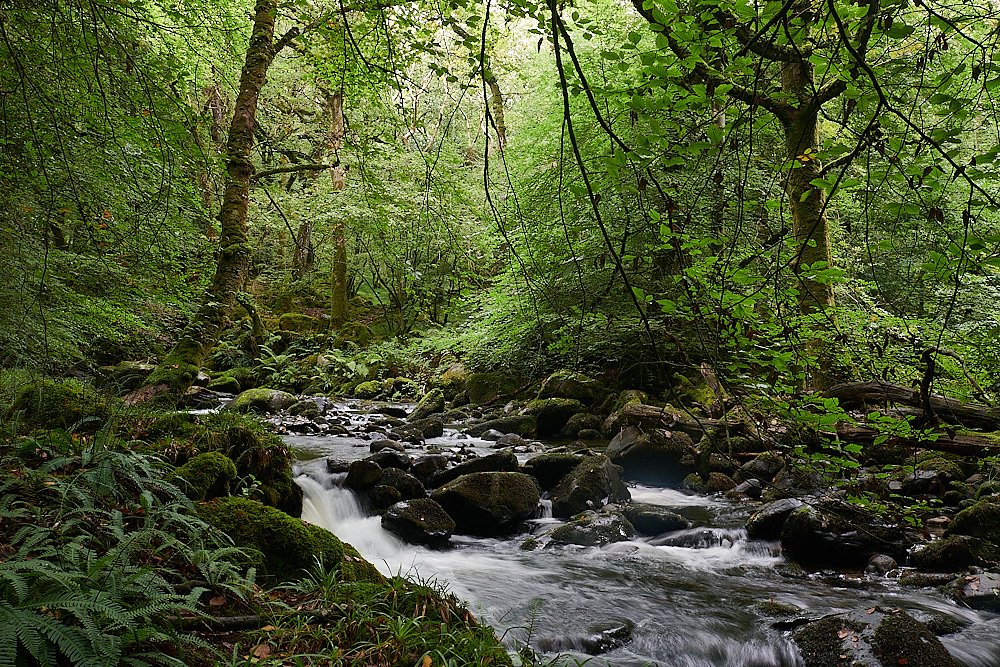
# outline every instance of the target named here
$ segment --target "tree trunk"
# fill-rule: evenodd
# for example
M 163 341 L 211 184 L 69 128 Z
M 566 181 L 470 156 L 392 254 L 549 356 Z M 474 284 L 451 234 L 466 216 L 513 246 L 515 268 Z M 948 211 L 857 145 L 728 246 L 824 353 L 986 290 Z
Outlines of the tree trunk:
M 340 220 L 333 226 L 333 236 L 334 252 L 332 274 L 331 303 L 331 323 L 335 326 L 341 326 L 348 318 L 348 293 L 346 228 L 344 220 Z M 339 152 L 343 147 L 344 132 L 343 93 L 339 91 L 327 96 L 327 104 L 331 114 L 330 143 L 336 157 L 334 165 L 330 170 L 333 191 L 343 191 L 346 186 L 346 172 L 339 158 Z
M 236 101 L 226 147 L 227 163 L 225 195 L 217 218 L 220 223 L 220 244 L 216 273 L 199 309 L 181 334 L 175 346 L 161 362 L 147 381 L 147 385 L 126 398 L 126 402 L 133 403 L 155 398 L 159 401 L 176 403 L 192 385 L 205 358 L 217 342 L 225 326 L 237 293 L 242 287 L 251 252 L 247 237 L 247 219 L 250 183 L 255 169 L 249 155 L 253 146 L 258 99 L 274 54 L 272 45 L 275 25 L 276 0 L 258 0 L 255 9 L 253 28 L 240 81 L 240 91 Z

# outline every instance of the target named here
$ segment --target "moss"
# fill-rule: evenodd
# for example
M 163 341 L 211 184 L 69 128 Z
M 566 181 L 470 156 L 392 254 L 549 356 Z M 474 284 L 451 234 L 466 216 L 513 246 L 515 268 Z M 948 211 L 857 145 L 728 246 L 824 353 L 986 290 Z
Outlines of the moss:
M 373 340 L 374 335 L 371 329 L 364 324 L 357 322 L 347 322 L 340 327 L 334 340 L 333 347 L 340 348 L 350 345 L 366 346 Z
M 209 383 L 208 388 L 217 392 L 237 394 L 241 392 L 241 384 L 237 378 L 228 374 L 224 374 L 215 378 Z
M 951 656 L 927 626 L 902 612 L 885 616 L 872 635 L 871 644 L 883 665 L 908 665 L 908 667 L 958 667 L 959 663 Z
M 254 388 L 242 392 L 227 409 L 238 412 L 274 413 L 288 408 L 297 402 L 296 397 L 289 393 L 269 388 Z
M 686 476 L 683 482 L 683 486 L 698 493 L 707 494 L 725 492 L 735 487 L 736 483 L 728 476 L 722 473 L 716 472 L 710 472 L 706 481 L 698 473 L 692 473 Z
M 195 456 L 182 466 L 176 469 L 170 481 L 179 486 L 193 500 L 206 500 L 229 494 L 231 483 L 236 480 L 237 472 L 236 467 L 232 460 L 218 452 L 206 452 Z
M 514 393 L 519 389 L 522 383 L 520 377 L 500 372 L 493 372 L 489 373 L 475 373 L 469 376 L 466 382 L 466 389 L 470 403 L 481 404 L 494 399 L 499 395 L 505 395 Z
M 947 530 L 945 535 L 966 535 L 979 538 L 1000 546 L 1000 504 L 996 498 L 991 497 L 977 503 L 971 507 L 965 509 L 957 514 Z
M 962 470 L 958 464 L 941 456 L 934 456 L 925 458 L 917 463 L 916 470 L 930 470 L 954 480 L 961 480 L 965 478 Z
M 4 417 L 5 421 L 16 420 L 22 431 L 46 428 L 70 428 L 89 417 L 96 417 L 96 420 L 80 425 L 84 430 L 96 430 L 111 418 L 120 405 L 119 401 L 101 393 L 92 386 L 73 379 L 64 380 L 44 378 L 26 385 L 18 391 L 11 406 Z
M 326 327 L 325 323 L 314 317 L 302 314 L 292 313 L 283 313 L 278 320 L 278 329 L 285 331 L 292 331 L 302 333 L 323 331 Z
M 834 616 L 821 619 L 809 624 L 794 634 L 794 638 L 808 667 L 846 667 L 852 664 L 850 653 L 845 652 L 844 640 L 840 633 L 844 630 L 852 630 L 857 633 L 865 629 L 865 624 L 855 621 Z
M 363 382 L 356 386 L 353 393 L 354 397 L 362 399 L 374 399 L 382 393 L 383 387 L 382 382 L 375 380 Z
M 795 605 L 778 602 L 772 599 L 768 600 L 759 602 L 753 604 L 751 608 L 764 615 L 774 617 L 785 617 L 796 616 L 803 611 Z
M 230 536 L 237 547 L 255 549 L 263 554 L 266 573 L 280 580 L 287 580 L 301 577 L 302 573 L 312 569 L 316 558 L 322 558 L 325 563 L 339 567 L 341 580 L 350 582 L 357 581 L 384 582 L 384 577 L 351 546 L 340 541 L 336 536 L 322 528 L 291 517 L 277 509 L 247 498 L 229 497 L 214 500 L 198 507 L 199 514 L 205 521 Z

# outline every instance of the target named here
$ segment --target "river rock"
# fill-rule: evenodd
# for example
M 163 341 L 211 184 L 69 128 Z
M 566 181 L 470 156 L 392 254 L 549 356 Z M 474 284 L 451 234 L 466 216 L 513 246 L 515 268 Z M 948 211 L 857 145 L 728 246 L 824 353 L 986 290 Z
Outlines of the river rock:
M 403 499 L 399 490 L 392 486 L 379 484 L 365 492 L 369 502 L 374 509 L 381 512 L 386 510 Z
M 519 377 L 501 372 L 492 372 L 488 373 L 474 373 L 467 378 L 465 385 L 465 392 L 470 402 L 476 404 L 482 404 L 495 399 L 500 395 L 507 395 L 512 394 L 520 389 L 522 382 Z
M 381 486 L 390 486 L 396 488 L 400 495 L 400 500 L 408 500 L 426 497 L 426 490 L 420 481 L 414 476 L 398 468 L 385 468 L 381 477 L 376 487 Z
M 262 413 L 276 413 L 288 408 L 297 402 L 296 397 L 289 393 L 271 388 L 255 388 L 246 390 L 238 395 L 230 405 L 229 409 L 243 413 L 251 412 Z
M 539 399 L 555 398 L 574 399 L 586 405 L 592 405 L 601 401 L 607 392 L 599 381 L 582 374 L 563 369 L 555 372 L 544 380 L 538 394 Z
M 598 454 L 583 459 L 552 491 L 552 501 L 553 517 L 567 518 L 589 509 L 598 509 L 608 502 L 625 502 L 632 497 L 622 480 L 620 469 L 606 455 Z
M 630 620 L 618 623 L 609 623 L 589 628 L 590 634 L 583 636 L 564 636 L 553 638 L 543 638 L 538 641 L 538 648 L 546 652 L 552 653 L 572 651 L 581 652 L 590 655 L 600 655 L 625 645 L 632 640 L 634 625 Z
M 696 473 L 692 473 L 686 476 L 682 485 L 685 488 L 700 494 L 707 494 L 722 493 L 733 489 L 736 485 L 735 481 L 726 474 L 719 472 L 710 472 L 706 479 Z
M 366 460 L 374 462 L 384 469 L 391 468 L 395 468 L 406 471 L 410 470 L 411 464 L 410 457 L 404 452 L 389 448 L 385 448 L 366 458 Z
M 798 646 L 807 667 L 832 667 L 840 665 L 896 666 L 919 667 L 960 667 L 960 663 L 952 657 L 928 627 L 902 611 L 874 607 L 868 609 L 825 617 L 804 626 L 793 634 L 793 639 Z
M 586 408 L 579 400 L 563 398 L 550 398 L 531 401 L 525 409 L 526 414 L 534 416 L 536 420 L 536 432 L 539 437 L 550 437 L 557 436 L 573 415 L 584 412 Z
M 949 588 L 950 593 L 957 601 L 966 606 L 974 609 L 987 610 L 993 612 L 1000 612 L 1000 573 L 994 572 L 980 572 L 961 577 L 954 581 Z
M 448 461 L 447 455 L 439 454 L 429 454 L 416 458 L 413 462 L 410 468 L 409 472 L 426 485 L 433 474 L 446 468 Z
M 801 564 L 821 567 L 825 566 L 842 568 L 863 567 L 873 554 L 884 553 L 900 560 L 905 559 L 907 549 L 915 542 L 901 524 L 880 517 L 874 510 L 842 501 L 829 499 L 804 504 L 790 513 L 782 528 L 781 539 L 783 553 L 789 558 Z
M 529 435 L 536 427 L 536 417 L 529 415 L 523 415 L 513 414 L 471 425 L 462 432 L 473 437 L 481 437 L 483 433 L 491 430 L 495 430 L 501 433 L 515 433 L 524 436 Z
M 759 455 L 755 458 L 742 465 L 734 475 L 734 481 L 741 482 L 752 479 L 756 479 L 762 482 L 767 483 L 772 481 L 777 473 L 784 468 L 785 463 L 781 456 L 773 452 L 766 452 Z
M 303 417 L 307 419 L 314 419 L 321 415 L 321 409 L 318 403 L 312 399 L 304 399 L 298 401 L 291 405 L 288 409 L 289 414 Z
M 381 478 L 383 473 L 383 469 L 379 464 L 372 460 L 365 459 L 352 462 L 348 470 L 344 485 L 349 488 L 360 491 L 365 491 L 375 486 Z
M 528 441 L 519 435 L 514 433 L 505 434 L 498 438 L 494 447 L 498 448 L 505 447 L 523 447 L 528 445 Z
M 466 461 L 452 468 L 440 471 L 432 475 L 426 485 L 431 488 L 441 486 L 464 475 L 479 472 L 513 472 L 519 470 L 516 456 L 512 452 L 504 451 Z
M 522 467 L 523 472 L 532 476 L 537 480 L 541 489 L 547 491 L 553 488 L 583 460 L 581 456 L 567 452 L 554 452 L 537 455 L 528 460 Z
M 440 547 L 447 543 L 453 533 L 456 523 L 437 502 L 429 498 L 421 498 L 413 500 L 398 502 L 390 507 L 382 517 L 381 522 L 383 527 L 409 543 L 428 545 L 434 547 Z
M 1000 501 L 993 497 L 989 497 L 963 510 L 956 515 L 944 535 L 966 535 L 979 538 L 1000 546 Z
M 424 440 L 432 438 L 441 437 L 444 432 L 444 421 L 439 417 L 428 417 L 428 418 L 411 421 L 411 428 L 419 430 Z
M 581 433 L 585 431 L 597 432 L 600 428 L 603 420 L 599 416 L 588 413 L 580 413 L 572 415 L 560 432 L 560 437 L 565 438 L 576 438 Z
M 396 441 L 388 439 L 384 439 L 382 440 L 378 440 L 371 443 L 369 448 L 371 453 L 376 453 L 385 449 L 390 449 L 399 452 L 405 452 L 405 446 Z
M 656 536 L 669 532 L 689 528 L 691 524 L 686 518 L 663 507 L 642 503 L 627 503 L 622 508 L 622 513 L 640 534 L 648 536 Z
M 679 470 L 678 465 L 684 455 L 690 453 L 694 447 L 694 443 L 688 435 L 682 432 L 657 429 L 647 432 L 642 430 L 637 426 L 626 426 L 619 434 L 614 437 L 606 450 L 606 455 L 622 467 L 629 478 L 652 482 L 673 481 L 691 469 Z
M 973 565 L 982 565 L 1000 560 L 1000 547 L 979 538 L 963 535 L 951 535 L 941 540 L 930 543 L 924 548 L 912 554 L 911 559 L 914 566 L 922 570 L 927 570 L 935 572 L 958 572 L 964 570 Z
M 427 418 L 434 414 L 443 413 L 445 409 L 445 397 L 441 388 L 434 388 L 427 392 L 418 402 L 416 406 L 408 417 L 408 421 L 412 423 Z
M 460 477 L 435 490 L 431 497 L 455 520 L 457 533 L 488 537 L 511 533 L 518 529 L 522 522 L 537 515 L 540 492 L 531 476 L 516 472 L 475 472 Z
M 506 435 L 503 433 L 495 429 L 488 429 L 479 436 L 483 440 L 487 441 L 494 442 L 498 441 Z
M 633 539 L 636 533 L 635 529 L 629 521 L 621 514 L 616 512 L 608 513 L 600 513 L 592 511 L 588 511 L 576 517 L 571 521 L 548 532 L 546 536 L 551 544 L 569 544 L 583 546 L 599 546 Z
M 328 473 L 335 474 L 340 474 L 348 472 L 351 464 L 348 460 L 331 457 L 326 459 L 326 469 Z

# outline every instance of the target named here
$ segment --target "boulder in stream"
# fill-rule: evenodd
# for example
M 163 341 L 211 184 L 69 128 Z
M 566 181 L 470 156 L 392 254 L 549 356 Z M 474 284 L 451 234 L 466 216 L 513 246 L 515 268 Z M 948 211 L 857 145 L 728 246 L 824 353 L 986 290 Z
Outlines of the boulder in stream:
M 267 388 L 256 388 L 246 390 L 238 395 L 228 409 L 243 413 L 249 412 L 264 413 L 277 413 L 294 405 L 298 401 L 294 395 L 283 391 Z
M 946 535 L 966 535 L 983 539 L 996 545 L 1000 545 L 1000 499 L 989 497 L 963 510 L 956 515 L 946 531 Z
M 476 472 L 459 477 L 435 490 L 431 496 L 456 522 L 455 533 L 489 537 L 511 533 L 518 529 L 522 522 L 537 515 L 540 493 L 535 482 L 530 476 L 516 472 Z
M 569 452 L 554 452 L 540 454 L 529 459 L 522 467 L 522 471 L 534 477 L 538 482 L 541 489 L 545 491 L 552 489 L 581 462 L 583 457 Z
M 564 398 L 548 398 L 531 401 L 525 409 L 526 413 L 535 417 L 537 421 L 536 426 L 536 432 L 539 437 L 553 437 L 558 435 L 573 415 L 585 412 L 586 408 L 579 400 Z
M 674 512 L 664 507 L 643 503 L 628 503 L 622 506 L 622 513 L 640 534 L 648 536 L 657 536 L 665 533 L 689 528 L 691 524 L 689 520 Z
M 387 510 L 381 520 L 383 528 L 394 533 L 409 543 L 420 544 L 438 547 L 442 546 L 448 542 L 456 526 L 454 521 L 437 502 L 429 498 L 422 498 L 396 503 Z
M 567 523 L 550 531 L 538 541 L 545 543 L 547 537 L 548 544 L 569 544 L 583 546 L 599 546 L 633 539 L 636 533 L 635 529 L 625 516 L 619 512 L 603 513 L 587 511 Z
M 513 472 L 519 470 L 517 459 L 514 453 L 509 451 L 503 451 L 466 461 L 451 468 L 434 473 L 425 484 L 431 488 L 441 486 L 467 474 L 479 472 Z
M 982 539 L 966 535 L 951 535 L 943 539 L 932 542 L 922 549 L 912 554 L 912 564 L 922 570 L 927 570 L 935 572 L 959 572 L 971 566 L 982 565 L 1000 560 L 1000 547 Z
M 613 438 L 605 452 L 614 462 L 622 466 L 626 475 L 631 478 L 657 483 L 672 481 L 683 476 L 690 468 L 678 469 L 678 464 L 684 456 L 693 450 L 694 444 L 691 438 L 683 432 L 658 429 L 643 431 L 637 426 L 626 426 Z
M 631 498 L 628 489 L 622 481 L 620 468 L 613 463 L 608 457 L 602 454 L 597 454 L 583 459 L 569 474 L 564 477 L 551 493 L 553 517 L 567 518 L 587 510 L 598 509 L 608 502 L 624 502 Z
M 441 388 L 434 388 L 425 394 L 419 401 L 414 409 L 407 418 L 410 424 L 427 418 L 434 414 L 443 413 L 445 409 L 445 397 Z
M 807 667 L 831 667 L 841 665 L 895 666 L 902 665 L 909 667 L 960 667 L 960 663 L 950 655 L 928 626 L 898 609 L 873 608 L 828 616 L 809 623 L 794 633 L 793 638 L 800 650 Z

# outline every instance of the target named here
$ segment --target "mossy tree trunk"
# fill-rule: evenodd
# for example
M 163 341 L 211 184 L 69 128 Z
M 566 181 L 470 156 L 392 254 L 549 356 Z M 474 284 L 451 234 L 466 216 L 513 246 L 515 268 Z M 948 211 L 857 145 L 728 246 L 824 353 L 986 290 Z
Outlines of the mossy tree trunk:
M 331 321 L 334 326 L 341 326 L 348 318 L 348 302 L 349 290 L 347 266 L 346 222 L 341 218 L 333 226 L 333 240 L 334 252 L 332 274 L 331 303 Z M 344 135 L 343 91 L 336 91 L 326 95 L 326 101 L 330 116 L 329 142 L 336 158 L 330 170 L 333 191 L 343 191 L 346 187 L 346 171 L 341 162 L 339 154 L 343 147 Z
M 247 237 L 247 217 L 250 195 L 250 185 L 255 169 L 251 160 L 259 94 L 266 82 L 266 74 L 275 53 L 273 42 L 277 1 L 273 0 L 258 0 L 255 9 L 253 27 L 226 145 L 226 180 L 224 198 L 217 218 L 220 223 L 218 261 L 214 278 L 203 299 L 201 306 L 181 334 L 176 344 L 150 376 L 145 386 L 127 398 L 128 402 L 138 402 L 155 398 L 159 401 L 174 403 L 184 395 L 196 378 L 204 360 L 221 336 L 238 292 L 242 288 L 251 252 Z

